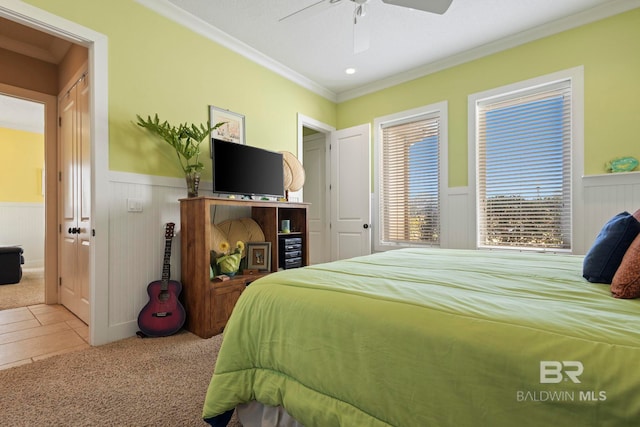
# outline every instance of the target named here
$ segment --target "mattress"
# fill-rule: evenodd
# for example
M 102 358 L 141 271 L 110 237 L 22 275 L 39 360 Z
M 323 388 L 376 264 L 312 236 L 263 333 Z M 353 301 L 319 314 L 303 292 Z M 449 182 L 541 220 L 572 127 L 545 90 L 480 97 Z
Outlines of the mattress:
M 305 426 L 475 426 L 550 425 L 613 426 L 636 425 L 640 419 L 640 379 L 635 366 L 640 357 L 640 301 L 613 299 L 607 285 L 589 283 L 581 277 L 583 256 L 473 250 L 403 249 L 271 274 L 252 283 L 241 296 L 229 320 L 203 408 L 203 418 L 211 422 L 242 403 L 254 401 L 283 409 Z

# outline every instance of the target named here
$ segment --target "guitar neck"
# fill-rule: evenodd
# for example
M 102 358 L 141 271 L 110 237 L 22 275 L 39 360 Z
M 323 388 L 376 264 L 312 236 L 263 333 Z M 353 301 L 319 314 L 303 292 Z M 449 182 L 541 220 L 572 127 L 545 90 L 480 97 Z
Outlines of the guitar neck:
M 166 290 L 170 279 L 170 262 L 172 241 L 174 224 L 169 222 L 166 227 L 165 236 L 165 245 L 163 265 L 162 276 L 162 290 Z

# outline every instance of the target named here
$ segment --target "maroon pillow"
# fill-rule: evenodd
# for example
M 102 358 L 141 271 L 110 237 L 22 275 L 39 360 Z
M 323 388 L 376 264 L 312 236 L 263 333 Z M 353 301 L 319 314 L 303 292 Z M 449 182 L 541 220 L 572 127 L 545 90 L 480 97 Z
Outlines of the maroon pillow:
M 640 209 L 636 210 L 633 214 L 633 215 L 636 219 L 636 220 L 640 221 Z
M 633 241 L 625 253 L 621 263 L 612 279 L 611 288 L 612 295 L 617 298 L 636 298 L 640 297 L 640 234 Z

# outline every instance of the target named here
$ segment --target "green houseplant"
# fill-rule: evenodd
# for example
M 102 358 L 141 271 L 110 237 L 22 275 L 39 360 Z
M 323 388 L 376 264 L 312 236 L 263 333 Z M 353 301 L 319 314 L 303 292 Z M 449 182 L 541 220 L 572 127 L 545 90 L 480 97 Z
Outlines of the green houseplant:
M 180 165 L 185 174 L 188 192 L 188 197 L 197 197 L 200 177 L 200 173 L 204 169 L 204 165 L 199 161 L 200 149 L 201 143 L 210 136 L 212 131 L 224 124 L 225 122 L 217 123 L 212 127 L 208 121 L 206 126 L 202 124 L 198 125 L 184 123 L 177 126 L 172 125 L 165 121 L 161 122 L 156 113 L 154 118 L 148 116 L 146 120 L 136 114 L 138 120 L 137 124 L 142 127 L 161 138 L 174 148 Z

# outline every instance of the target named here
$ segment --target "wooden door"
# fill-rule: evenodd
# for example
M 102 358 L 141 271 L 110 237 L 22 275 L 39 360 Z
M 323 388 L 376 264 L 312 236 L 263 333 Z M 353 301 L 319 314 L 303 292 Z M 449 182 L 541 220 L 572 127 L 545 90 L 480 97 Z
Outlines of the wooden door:
M 89 270 L 91 237 L 90 208 L 90 171 L 89 88 L 88 77 L 83 77 L 59 100 L 60 191 L 61 219 L 59 265 L 60 279 L 59 277 L 60 302 L 88 325 L 90 316 L 89 305 Z
M 370 126 L 366 124 L 333 132 L 330 152 L 331 162 L 331 260 L 344 259 L 371 253 L 371 229 L 370 212 L 371 208 L 370 147 Z

